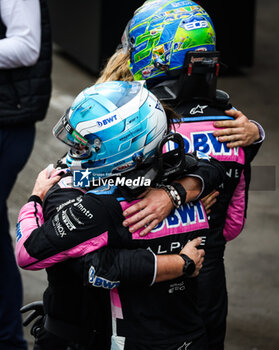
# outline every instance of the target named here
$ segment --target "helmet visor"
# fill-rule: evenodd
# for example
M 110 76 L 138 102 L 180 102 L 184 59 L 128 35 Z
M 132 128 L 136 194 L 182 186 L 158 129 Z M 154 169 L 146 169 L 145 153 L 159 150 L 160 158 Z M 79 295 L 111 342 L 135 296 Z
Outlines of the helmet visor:
M 70 110 L 69 108 L 66 112 L 60 119 L 54 127 L 53 130 L 53 135 L 58 139 L 67 145 L 76 149 L 83 149 L 87 146 L 88 142 L 89 141 L 85 138 L 73 128 L 69 120 L 69 114 Z
M 121 40 L 122 49 L 124 53 L 126 53 L 132 49 L 133 47 L 132 43 L 130 42 L 129 35 L 130 26 L 131 20 L 127 23 L 127 24 L 123 33 Z

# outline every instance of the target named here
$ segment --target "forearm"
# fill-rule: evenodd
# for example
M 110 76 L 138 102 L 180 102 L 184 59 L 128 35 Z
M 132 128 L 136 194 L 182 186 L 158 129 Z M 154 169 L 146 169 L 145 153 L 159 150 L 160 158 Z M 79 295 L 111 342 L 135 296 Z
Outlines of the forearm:
M 220 163 L 216 159 L 211 158 L 209 162 L 201 167 L 197 172 L 187 176 L 181 179 L 175 180 L 172 182 L 181 184 L 186 192 L 186 197 L 182 190 L 178 192 L 179 196 L 182 200 L 181 202 L 182 204 L 197 200 L 202 196 L 206 195 L 216 188 L 220 185 L 224 175 L 224 170 Z
M 174 181 L 180 183 L 184 188 L 187 193 L 186 198 L 186 203 L 193 201 L 200 195 L 202 188 L 202 183 L 200 179 L 195 177 L 185 177 L 185 178 Z
M 145 287 L 153 285 L 154 283 L 166 281 L 178 278 L 184 275 L 185 260 L 177 254 L 165 255 L 155 255 L 151 250 L 140 248 L 131 250 L 107 247 L 103 247 L 97 251 L 86 255 L 86 256 L 73 262 L 73 267 L 76 273 L 83 276 L 84 285 L 91 285 L 111 289 L 116 287 L 120 284 L 126 284 L 129 286 L 138 286 Z M 187 243 L 180 252 L 192 259 L 195 264 L 196 269 L 190 277 L 197 276 L 201 268 L 205 253 L 203 249 L 197 249 L 202 240 L 198 237 Z
M 157 255 L 146 249 L 135 249 L 131 250 L 125 249 L 118 249 L 110 247 L 104 247 L 96 251 L 91 253 L 75 261 L 70 262 L 76 274 L 82 274 L 84 283 L 86 285 L 96 286 L 110 289 L 118 286 L 119 284 L 133 286 L 143 286 L 147 287 L 153 285 L 154 283 L 174 279 L 182 276 L 184 261 L 179 255 Z
M 108 236 L 106 223 L 102 214 L 103 212 L 98 215 L 97 211 L 89 207 L 88 210 L 82 206 L 85 212 L 81 212 L 75 205 L 64 210 L 61 210 L 40 226 L 36 228 L 33 227 L 29 229 L 27 225 L 22 226 L 27 219 L 24 217 L 20 219 L 20 224 L 23 228 L 21 233 L 27 238 L 22 239 L 18 251 L 19 256 L 23 255 L 18 264 L 23 268 L 33 270 L 46 268 L 67 259 L 83 256 L 107 244 Z M 92 212 L 96 213 L 96 220 L 92 220 Z M 25 260 L 25 251 L 28 255 L 28 261 Z M 98 204 L 99 209 L 102 206 Z
M 180 180 L 172 179 L 173 182 L 180 182 L 183 186 L 187 193 L 187 198 L 186 202 L 188 202 L 199 199 L 205 196 L 210 193 L 220 185 L 224 181 L 225 175 L 225 170 L 221 163 L 218 160 L 199 151 L 197 151 L 192 155 L 196 160 L 196 165 L 186 174 L 183 179 L 180 175 Z M 188 197 L 188 191 L 191 192 Z
M 155 281 L 156 283 L 173 279 L 180 277 L 183 275 L 183 270 L 184 262 L 182 258 L 177 254 L 172 254 L 174 255 L 158 255 L 157 258 L 157 271 Z
M 16 228 L 17 228 L 16 241 L 16 247 L 15 251 L 16 255 L 16 259 L 19 266 L 24 267 L 37 262 L 37 260 L 28 253 L 24 245 L 24 244 L 34 230 L 41 226 L 44 222 L 43 212 L 40 199 L 34 196 L 29 198 L 29 201 L 22 208 L 19 214 L 18 220 Z
M 37 60 L 39 56 L 41 41 L 41 26 L 40 5 L 38 0 L 26 1 L 12 0 L 0 1 L 0 11 L 2 20 L 7 29 L 6 32 L 6 37 L 0 40 L 0 69 L 7 69 L 33 65 Z

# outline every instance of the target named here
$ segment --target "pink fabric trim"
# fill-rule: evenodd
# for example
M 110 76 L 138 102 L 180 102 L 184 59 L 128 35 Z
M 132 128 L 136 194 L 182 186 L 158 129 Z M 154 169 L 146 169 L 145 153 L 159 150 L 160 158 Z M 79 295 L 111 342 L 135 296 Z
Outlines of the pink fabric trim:
M 38 203 L 32 201 L 25 204 L 20 211 L 18 219 L 17 228 L 17 235 L 15 251 L 16 258 L 17 264 L 21 267 L 28 264 L 36 262 L 37 260 L 29 255 L 26 250 L 24 246 L 25 242 L 33 231 L 39 226 L 41 226 L 44 222 L 43 211 L 42 206 Z
M 213 136 L 213 131 L 220 129 L 215 127 L 214 126 L 214 121 L 207 121 L 203 122 L 199 122 L 187 123 L 176 124 L 176 131 L 183 135 L 185 146 L 185 152 L 200 151 L 213 157 L 221 161 L 234 161 L 241 164 L 245 164 L 245 157 L 244 150 L 238 147 L 231 149 L 227 148 L 225 143 L 219 142 L 217 138 Z
M 188 203 L 184 204 L 181 208 L 175 210 L 173 214 L 174 215 L 170 215 L 165 219 L 147 235 L 143 237 L 139 235 L 143 228 L 137 231 L 132 234 L 133 239 L 143 239 L 145 240 L 157 238 L 165 236 L 184 233 L 209 228 L 206 214 L 202 202 L 198 202 L 196 203 Z M 123 211 L 134 204 L 138 202 L 138 200 L 131 202 L 125 202 L 127 201 L 120 202 Z
M 110 291 L 111 306 L 112 318 L 114 319 L 118 318 L 119 319 L 123 319 L 123 316 L 122 307 L 119 295 L 117 288 L 115 288 Z
M 108 232 L 104 232 L 104 233 L 96 237 L 90 239 L 70 249 L 57 254 L 42 261 L 38 261 L 30 266 L 29 266 L 24 269 L 33 270 L 38 270 L 50 267 L 57 263 L 61 262 L 70 258 L 75 258 L 83 256 L 89 253 L 99 249 L 102 247 L 107 245 L 108 241 Z
M 28 270 L 36 270 L 43 269 L 70 258 L 74 258 L 83 256 L 104 246 L 107 245 L 108 239 L 108 232 L 105 232 L 98 236 L 90 239 L 70 249 L 57 254 L 42 261 L 39 261 L 29 255 L 24 246 L 25 242 L 33 231 L 38 227 L 36 219 L 37 217 L 39 226 L 41 226 L 44 222 L 42 206 L 38 203 L 33 202 L 29 202 L 23 206 L 19 214 L 17 229 L 16 255 L 16 259 L 19 266 Z M 35 215 L 36 210 L 35 205 L 37 206 L 37 214 Z
M 237 237 L 241 232 L 245 224 L 245 218 L 244 216 L 246 203 L 245 202 L 245 181 L 244 172 L 242 171 L 239 182 L 235 190 L 227 211 L 227 215 L 225 224 L 223 232 L 226 241 L 229 241 Z

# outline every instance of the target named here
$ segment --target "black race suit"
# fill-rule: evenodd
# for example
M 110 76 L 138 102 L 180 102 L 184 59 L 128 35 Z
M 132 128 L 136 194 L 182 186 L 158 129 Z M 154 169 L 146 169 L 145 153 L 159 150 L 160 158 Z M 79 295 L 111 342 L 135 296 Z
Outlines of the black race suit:
M 51 266 L 55 263 L 68 258 L 83 255 L 93 249 L 98 251 L 84 257 L 78 265 L 85 272 L 84 283 L 90 284 L 96 287 L 103 287 L 111 290 L 113 329 L 112 345 L 120 343 L 125 337 L 125 349 L 169 349 L 186 348 L 190 345 L 190 349 L 207 349 L 203 324 L 195 305 L 195 279 L 179 279 L 150 286 L 154 280 L 156 271 L 155 254 L 178 253 L 189 239 L 202 235 L 206 241 L 208 223 L 203 207 L 199 201 L 194 204 L 186 204 L 180 209 L 176 210 L 145 238 L 140 237 L 137 232 L 132 235 L 122 224 L 123 219 L 122 208 L 134 202 L 126 202 L 132 198 L 124 198 L 120 188 L 94 190 L 81 198 L 75 189 L 59 189 L 48 196 L 48 203 L 52 203 L 51 196 L 56 200 L 51 204 L 57 203 L 57 196 L 61 195 L 65 196 L 62 205 L 56 208 L 58 212 L 41 226 L 43 219 L 42 207 L 34 198 L 22 208 L 19 218 L 18 229 L 17 257 L 20 265 L 25 268 L 36 269 Z M 103 304 L 97 299 L 92 300 L 98 307 L 99 313 L 95 313 L 94 306 L 87 312 L 91 315 L 82 315 L 78 312 L 80 304 L 86 304 L 87 300 L 75 300 L 75 294 L 71 293 L 72 280 L 69 273 L 62 270 L 67 266 L 59 264 L 61 269 L 60 273 L 55 272 L 53 278 L 49 275 L 50 286 L 45 296 L 47 313 L 53 317 L 65 319 L 63 308 L 63 301 L 75 301 L 65 306 L 68 321 L 74 322 L 76 317 L 79 325 L 89 318 L 91 327 L 98 328 L 95 324 L 99 319 Z M 210 161 L 203 161 L 207 169 L 200 178 L 207 178 L 204 195 L 210 191 L 223 181 L 223 172 L 212 158 Z M 54 306 L 58 299 L 61 311 L 56 311 Z M 96 291 L 103 291 L 98 288 L 91 288 L 93 299 Z M 67 281 L 67 288 L 64 287 L 65 276 Z M 111 247 L 109 251 L 101 247 Z M 61 291 L 67 292 L 66 297 Z M 81 294 L 77 291 L 78 299 Z M 71 202 L 75 196 L 75 201 Z
M 249 185 L 251 168 L 250 164 L 261 146 L 260 142 L 244 148 L 239 147 L 230 149 L 223 143 L 219 142 L 217 138 L 213 136 L 213 131 L 218 129 L 213 126 L 214 121 L 234 119 L 225 114 L 225 110 L 232 108 L 226 93 L 219 91 L 219 99 L 211 103 L 199 100 L 179 106 L 175 109 L 182 117 L 175 127 L 176 132 L 183 134 L 186 152 L 200 151 L 219 160 L 226 169 L 226 176 L 224 184 L 218 189 L 220 193 L 216 202 L 211 209 L 209 220 L 210 229 L 205 247 L 206 252 L 204 265 L 198 277 L 198 301 L 207 330 L 210 350 L 223 350 L 226 329 L 227 303 L 227 295 L 224 262 L 224 253 L 226 242 L 235 238 L 242 231 L 246 218 Z

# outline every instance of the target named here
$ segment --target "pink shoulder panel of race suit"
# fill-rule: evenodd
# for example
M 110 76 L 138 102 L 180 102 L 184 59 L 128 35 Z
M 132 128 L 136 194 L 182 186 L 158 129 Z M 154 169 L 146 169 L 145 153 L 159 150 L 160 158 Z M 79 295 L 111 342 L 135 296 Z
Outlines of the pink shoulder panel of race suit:
M 83 256 L 104 246 L 107 245 L 108 237 L 107 231 L 98 236 L 85 241 L 74 247 L 54 255 L 44 260 L 39 261 L 28 254 L 24 245 L 25 242 L 33 231 L 44 223 L 42 207 L 39 203 L 33 202 L 29 202 L 22 207 L 19 216 L 17 226 L 16 253 L 16 259 L 19 266 L 25 269 L 32 270 L 37 270 L 47 268 L 55 264 L 68 259 Z
M 184 123 L 174 125 L 177 133 L 178 132 L 183 136 L 185 147 L 185 152 L 189 152 L 200 151 L 213 157 L 220 161 L 224 162 L 228 161 L 237 163 L 243 165 L 245 164 L 245 154 L 243 148 L 239 147 L 232 148 L 228 148 L 225 143 L 219 142 L 217 138 L 213 134 L 213 132 L 218 129 L 214 126 L 214 121 L 206 121 L 202 122 Z M 245 196 L 245 190 L 246 186 L 244 174 L 242 170 L 237 188 L 235 190 L 228 207 L 225 226 L 223 232 L 224 236 L 227 241 L 232 240 L 240 234 L 245 224 L 245 209 L 246 205 Z
M 38 270 L 47 268 L 57 263 L 65 260 L 69 258 L 73 258 L 83 256 L 104 246 L 107 245 L 108 238 L 107 231 L 96 237 L 90 239 L 70 249 L 52 256 L 44 260 L 39 261 L 28 254 L 25 248 L 24 244 L 33 231 L 44 223 L 43 211 L 42 207 L 39 203 L 31 201 L 25 204 L 22 208 L 19 214 L 17 226 L 17 234 L 15 251 L 17 263 L 20 267 L 30 270 Z M 72 188 L 72 176 L 68 176 L 61 179 L 58 183 L 60 188 Z M 79 189 L 84 193 L 87 192 L 81 189 Z M 52 175 L 55 176 L 59 171 Z M 63 170 L 61 171 L 65 172 L 67 171 Z
M 29 238 L 30 234 L 39 226 L 41 226 L 44 222 L 43 211 L 42 207 L 39 203 L 31 201 L 25 204 L 21 209 L 19 214 L 18 221 L 16 227 L 16 243 L 15 252 L 17 264 L 21 267 L 37 262 L 37 260 L 29 255 L 26 250 L 24 246 L 25 241 Z
M 245 224 L 246 219 L 244 215 L 245 213 L 246 202 L 245 195 L 245 189 L 246 185 L 243 171 L 242 171 L 239 182 L 235 190 L 227 211 L 226 222 L 223 230 L 223 234 L 227 242 L 236 238 L 240 234 Z
M 142 228 L 138 230 L 132 234 L 133 239 L 137 239 L 146 240 L 172 235 L 196 231 L 196 230 L 207 229 L 209 226 L 205 211 L 202 202 L 198 201 L 194 203 L 186 203 L 179 208 L 174 210 L 174 212 L 157 225 L 148 235 L 144 236 L 140 236 L 140 232 L 144 229 Z M 138 200 L 131 202 L 121 201 L 120 204 L 123 211 L 132 205 L 138 202 Z

